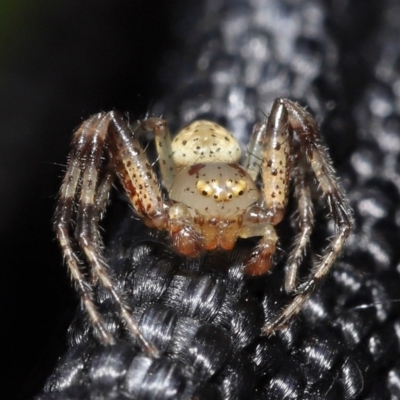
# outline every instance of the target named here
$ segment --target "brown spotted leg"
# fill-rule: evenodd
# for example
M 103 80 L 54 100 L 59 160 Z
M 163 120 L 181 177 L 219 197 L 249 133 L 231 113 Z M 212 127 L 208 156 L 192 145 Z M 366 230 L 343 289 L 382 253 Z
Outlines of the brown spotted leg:
M 92 134 L 97 139 L 99 132 L 96 131 L 100 115 L 96 115 L 85 121 L 79 128 L 75 134 L 73 140 L 73 151 L 70 158 L 66 174 L 62 185 L 54 222 L 56 234 L 62 249 L 64 257 L 74 282 L 83 304 L 88 314 L 92 324 L 99 335 L 102 342 L 109 344 L 114 343 L 114 338 L 108 331 L 105 326 L 104 322 L 96 307 L 92 288 L 87 282 L 80 269 L 80 261 L 72 246 L 70 235 L 70 225 L 73 217 L 74 201 L 80 180 L 82 171 L 90 148 L 100 144 L 95 141 L 91 144 L 90 142 Z
M 136 211 L 148 226 L 169 231 L 173 247 L 180 253 L 191 257 L 199 255 L 200 249 L 200 238 L 192 223 L 192 219 L 186 207 L 182 204 L 175 204 L 170 207 L 164 202 L 158 182 L 145 154 L 138 141 L 121 117 L 115 113 L 111 113 L 108 148 L 118 175 Z M 164 164 L 162 160 L 168 160 L 169 155 L 162 150 L 170 147 L 168 127 L 163 119 L 152 118 L 141 122 L 141 128 L 147 130 L 155 132 L 156 141 L 160 141 L 160 150 L 163 155 L 160 158 L 160 164 L 165 166 L 163 173 L 171 179 L 175 173 L 175 166 L 172 159 Z
M 135 210 L 147 225 L 161 229 L 167 229 L 168 225 L 168 206 L 164 201 L 157 177 L 150 164 L 145 153 L 140 144 L 138 139 L 128 126 L 121 116 L 115 112 L 111 112 L 107 115 L 110 121 L 108 131 L 107 144 L 107 148 L 115 170 Z
M 296 287 L 298 269 L 309 241 L 313 223 L 313 210 L 310 192 L 305 181 L 305 172 L 308 168 L 305 157 L 299 150 L 299 145 L 293 143 L 294 147 L 292 151 L 293 155 L 295 196 L 298 202 L 298 215 L 300 230 L 300 234 L 297 236 L 294 247 L 290 254 L 286 268 L 285 289 L 288 292 L 292 292 Z M 263 162 L 264 143 L 268 143 L 266 136 L 268 131 L 273 132 L 271 126 L 267 127 L 268 121 L 267 119 L 255 126 L 248 147 L 248 154 L 244 166 L 255 181 L 259 173 Z M 279 124 L 276 118 L 279 118 L 278 111 L 283 106 L 276 103 L 271 114 L 272 121 L 275 119 L 275 125 Z M 274 167 L 273 163 L 281 167 L 281 160 L 277 162 L 272 159 L 270 167 Z M 288 118 L 282 110 L 281 114 L 286 122 Z M 276 241 L 275 234 L 270 240 Z M 258 210 L 258 216 L 262 211 Z M 284 125 L 281 129 L 286 129 Z M 255 221 L 259 225 L 259 221 Z M 270 155 L 268 160 L 271 160 Z M 267 169 L 269 164 L 267 162 Z
M 109 151 L 110 157 L 136 211 L 158 225 L 165 216 L 161 193 L 154 173 L 138 141 L 134 136 L 123 119 L 114 111 L 103 116 L 104 125 L 101 130 L 107 132 L 106 141 L 106 147 Z M 101 153 L 93 149 L 93 153 L 90 158 L 94 161 L 87 164 L 83 177 L 80 204 L 77 221 L 77 234 L 79 243 L 102 285 L 112 296 L 128 329 L 148 354 L 154 357 L 158 356 L 158 350 L 141 333 L 137 323 L 132 315 L 132 311 L 122 293 L 118 290 L 105 261 L 101 253 L 101 247 L 98 242 L 100 235 L 98 231 L 98 222 L 93 216 L 93 203 L 95 199 L 95 191 L 92 182 L 96 182 Z
M 102 254 L 102 245 L 98 224 L 102 210 L 106 203 L 106 193 L 111 184 L 111 175 L 107 171 L 101 182 L 97 188 L 98 175 L 103 149 L 107 147 L 111 159 L 136 211 L 155 225 L 159 226 L 166 220 L 161 193 L 153 172 L 138 142 L 134 137 L 124 121 L 118 114 L 112 112 L 107 114 L 102 113 L 94 116 L 84 122 L 75 135 L 75 147 L 79 149 L 79 144 L 83 151 L 77 150 L 72 156 L 62 190 L 56 222 L 56 231 L 68 263 L 73 274 L 79 269 L 77 262 L 78 258 L 71 248 L 68 229 L 65 225 L 71 217 L 72 206 L 77 190 L 77 184 L 82 170 L 82 181 L 77 220 L 76 237 L 92 268 L 92 273 L 113 298 L 128 329 L 133 335 L 146 353 L 154 357 L 158 357 L 158 350 L 142 335 L 134 318 L 130 307 L 115 283 L 110 271 Z M 82 296 L 84 303 L 94 325 L 101 333 L 105 331 L 103 341 L 111 344 L 113 340 L 110 334 L 106 331 L 93 302 L 93 296 L 90 289 L 90 296 L 85 292 Z M 89 287 L 85 281 L 81 279 L 85 287 Z M 69 184 L 73 181 L 73 187 Z M 91 301 L 85 301 L 87 297 Z
M 297 145 L 293 153 L 297 153 L 294 159 L 295 165 L 293 175 L 295 195 L 297 201 L 298 211 L 298 215 L 297 215 L 300 231 L 296 238 L 294 246 L 289 256 L 287 264 L 285 267 L 285 289 L 287 293 L 293 292 L 296 288 L 298 276 L 298 270 L 310 240 L 310 236 L 313 228 L 313 207 L 310 190 L 306 183 L 306 172 L 309 169 L 304 156 L 300 151 Z
M 280 328 L 284 327 L 288 320 L 298 314 L 305 303 L 314 291 L 321 283 L 328 273 L 334 261 L 342 249 L 346 239 L 349 235 L 353 226 L 353 220 L 351 207 L 336 177 L 331 161 L 327 152 L 321 142 L 320 134 L 316 123 L 309 113 L 291 101 L 284 99 L 279 99 L 276 101 L 285 106 L 288 112 L 290 125 L 300 141 L 300 149 L 306 156 L 316 176 L 322 191 L 327 200 L 330 212 L 337 228 L 336 232 L 318 263 L 314 266 L 306 281 L 298 286 L 295 291 L 296 294 L 292 301 L 286 306 L 278 317 L 263 328 L 264 332 L 268 334 Z
M 268 272 L 272 265 L 272 257 L 275 252 L 277 238 L 273 226 L 279 223 L 283 218 L 288 199 L 290 171 L 290 158 L 292 137 L 288 119 L 288 114 L 285 106 L 275 101 L 272 107 L 270 116 L 267 121 L 256 126 L 251 139 L 249 149 L 250 154 L 245 162 L 245 166 L 251 174 L 255 177 L 257 176 L 257 169 L 261 167 L 261 173 L 264 193 L 263 204 L 268 216 L 265 220 L 265 229 L 263 236 L 246 266 L 245 272 L 252 275 L 262 274 Z

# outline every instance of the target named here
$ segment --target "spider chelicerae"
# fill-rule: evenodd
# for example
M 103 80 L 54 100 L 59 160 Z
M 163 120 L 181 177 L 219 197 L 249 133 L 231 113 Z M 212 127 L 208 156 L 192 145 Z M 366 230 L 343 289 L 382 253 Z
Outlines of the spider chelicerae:
M 73 223 L 76 218 L 75 236 L 93 276 L 110 294 L 127 328 L 149 356 L 158 356 L 158 349 L 142 335 L 130 307 L 110 275 L 103 253 L 102 241 L 98 224 L 105 209 L 113 180 L 118 177 L 136 213 L 147 226 L 169 232 L 172 247 L 178 252 L 189 257 L 195 257 L 206 251 L 217 249 L 231 250 L 238 238 L 261 237 L 244 267 L 244 272 L 251 275 L 261 275 L 270 270 L 278 238 L 274 227 L 283 219 L 289 195 L 289 183 L 293 182 L 299 218 L 299 232 L 285 267 L 285 291 L 292 294 L 292 299 L 275 319 L 263 326 L 263 333 L 268 334 L 285 326 L 290 319 L 299 313 L 303 305 L 330 270 L 353 226 L 352 210 L 336 176 L 326 149 L 322 144 L 317 124 L 307 111 L 288 99 L 275 99 L 269 117 L 254 127 L 243 165 L 239 164 L 241 153 L 239 144 L 227 130 L 213 122 L 202 120 L 194 122 L 182 130 L 171 140 L 167 122 L 160 118 L 149 118 L 139 122 L 139 128 L 134 131 L 117 112 L 99 113 L 84 121 L 73 136 L 71 155 L 62 187 L 55 218 L 55 228 L 66 262 L 91 322 L 104 343 L 112 344 L 115 340 L 106 327 L 94 301 L 93 289 L 81 269 L 79 257 L 75 251 L 71 234 Z M 298 283 L 298 270 L 310 238 L 313 225 L 313 209 L 310 191 L 306 179 L 310 166 L 327 203 L 337 230 L 304 282 Z M 158 160 L 162 183 L 158 179 L 138 139 L 139 131 L 154 131 Z M 102 159 L 105 152 L 108 162 L 104 164 Z M 165 187 L 166 197 L 161 187 Z

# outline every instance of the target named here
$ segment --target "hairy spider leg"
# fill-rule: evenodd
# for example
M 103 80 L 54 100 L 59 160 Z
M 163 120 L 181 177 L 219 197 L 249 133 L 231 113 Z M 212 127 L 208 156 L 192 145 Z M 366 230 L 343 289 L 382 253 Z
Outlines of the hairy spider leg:
M 132 131 L 124 120 L 121 115 L 113 111 L 108 114 L 110 120 L 108 132 L 107 148 L 117 174 L 136 212 L 144 221 L 148 226 L 163 229 L 167 227 L 168 223 L 168 213 L 164 206 L 164 202 L 161 190 L 159 186 L 157 177 L 136 135 Z
M 307 171 L 309 166 L 306 162 L 305 156 L 301 153 L 298 142 L 296 143 L 293 151 L 294 153 L 293 159 L 294 165 L 293 171 L 294 191 L 294 195 L 297 200 L 297 217 L 299 228 L 299 233 L 296 237 L 294 245 L 290 253 L 285 270 L 285 289 L 288 294 L 292 292 L 296 289 L 298 274 L 298 270 L 301 263 L 307 247 L 309 243 L 313 227 L 313 207 L 310 190 L 307 184 L 307 174 L 304 172 Z
M 110 135 L 114 138 L 110 143 L 111 156 L 116 158 L 115 167 L 122 183 L 135 209 L 147 225 L 159 229 L 169 230 L 173 246 L 179 253 L 194 257 L 199 254 L 201 246 L 200 237 L 193 225 L 193 221 L 188 212 L 187 207 L 179 203 L 170 207 L 164 202 L 157 178 L 147 159 L 147 156 L 123 119 L 114 112 L 112 116 L 112 123 L 110 127 Z M 150 118 L 141 122 L 140 129 L 154 132 L 156 140 L 157 149 L 160 153 L 161 172 L 165 184 L 170 186 L 176 174 L 176 166 L 172 158 L 171 142 L 167 123 L 161 118 Z
M 288 200 L 291 162 L 291 148 L 292 136 L 288 119 L 288 112 L 284 106 L 274 101 L 269 118 L 254 129 L 250 142 L 247 159 L 245 161 L 245 167 L 255 179 L 261 169 L 263 187 L 263 204 L 269 216 L 269 223 L 265 225 L 265 231 L 262 238 L 257 246 L 245 268 L 245 272 L 253 275 L 266 273 L 272 267 L 272 257 L 276 249 L 277 237 L 273 226 L 282 221 Z
M 93 274 L 112 297 L 128 329 L 142 347 L 146 353 L 154 357 L 158 356 L 158 350 L 140 332 L 137 321 L 132 315 L 132 311 L 123 295 L 119 290 L 103 256 L 101 238 L 98 225 L 100 208 L 96 209 L 96 200 L 99 208 L 105 205 L 105 192 L 111 183 L 107 177 L 100 184 L 100 192 L 97 192 L 98 186 L 98 173 L 104 148 L 108 148 L 112 162 L 116 166 L 124 163 L 126 154 L 131 149 L 127 142 L 122 150 L 117 145 L 124 139 L 129 142 L 129 138 L 125 137 L 121 139 L 118 135 L 120 126 L 119 121 L 123 119 L 113 112 L 96 114 L 83 123 L 75 134 L 73 144 L 75 151 L 71 157 L 66 176 L 63 183 L 56 219 L 56 232 L 71 272 L 78 285 L 89 286 L 80 273 L 77 255 L 73 252 L 69 236 L 68 221 L 72 213 L 74 200 L 77 196 L 79 179 L 82 179 L 78 211 L 77 216 L 76 238 L 91 266 Z M 82 296 L 82 290 L 80 290 L 84 304 L 95 327 L 99 330 L 101 339 L 106 343 L 114 343 L 112 336 L 106 329 L 94 305 L 92 291 L 87 289 Z M 150 202 L 140 202 L 142 207 L 152 211 L 152 207 L 146 207 Z M 140 173 L 148 167 L 142 164 Z M 121 156 L 112 150 L 120 150 Z M 75 277 L 79 271 L 79 280 Z M 90 298 L 86 293 L 90 292 Z M 116 173 L 120 174 L 118 168 Z
M 322 144 L 319 130 L 315 121 L 308 112 L 291 101 L 286 99 L 278 99 L 274 102 L 285 107 L 288 113 L 290 126 L 300 141 L 300 151 L 304 153 L 314 172 L 325 198 L 326 197 L 329 209 L 337 229 L 335 234 L 324 251 L 320 260 L 313 267 L 305 282 L 297 286 L 293 299 L 282 311 L 278 317 L 265 325 L 263 329 L 264 333 L 269 334 L 285 326 L 289 319 L 298 314 L 306 301 L 327 275 L 334 261 L 342 249 L 346 239 L 349 235 L 354 224 L 351 207 L 335 174 L 333 166 L 327 151 Z
M 110 160 L 107 165 L 104 167 L 104 171 L 102 176 L 100 179 L 96 192 L 95 199 L 95 203 L 96 217 L 100 221 L 102 218 L 108 203 L 109 196 L 110 190 L 111 192 L 112 185 L 115 179 L 115 173 L 112 167 L 112 163 Z
M 93 211 L 93 220 L 98 224 L 102 219 L 105 213 L 106 208 L 108 203 L 110 190 L 115 179 L 115 173 L 113 169 L 112 163 L 110 160 L 103 169 L 96 191 L 94 204 Z M 92 233 L 93 235 L 93 242 L 103 250 L 103 242 L 100 233 L 98 229 L 94 229 Z M 91 278 L 91 284 L 93 285 L 98 282 L 98 278 L 94 270 L 90 270 Z
M 90 118 L 82 123 L 76 132 L 73 139 L 73 149 L 69 161 L 67 171 L 62 184 L 60 195 L 55 216 L 54 227 L 66 262 L 79 295 L 92 323 L 100 337 L 101 341 L 107 344 L 114 344 L 114 338 L 108 331 L 105 326 L 104 322 L 95 305 L 92 287 L 87 283 L 85 278 L 80 269 L 80 260 L 73 248 L 69 232 L 74 208 L 74 201 L 80 180 L 81 176 L 81 172 L 84 168 L 85 161 L 88 157 L 88 153 L 90 148 L 89 138 L 98 123 L 97 118 Z M 99 132 L 97 132 L 96 139 Z
M 308 170 L 308 165 L 305 155 L 301 153 L 300 144 L 296 141 L 290 140 L 291 148 L 289 162 L 293 164 L 293 176 L 295 189 L 294 194 L 297 200 L 298 206 L 298 218 L 300 231 L 296 238 L 294 246 L 289 256 L 287 265 L 285 268 L 285 289 L 288 293 L 294 291 L 297 281 L 298 269 L 310 239 L 313 223 L 313 209 L 310 191 L 305 181 L 306 177 L 304 172 Z M 275 121 L 274 126 L 280 126 L 279 118 L 282 118 L 284 123 L 283 129 L 286 130 L 286 134 L 292 136 L 288 122 L 288 115 L 284 110 L 284 106 L 278 102 L 274 102 L 272 109 L 270 119 L 266 118 L 260 123 L 255 125 L 249 144 L 247 155 L 244 166 L 255 181 L 264 163 L 271 165 L 270 170 L 272 177 L 279 176 L 275 173 L 277 164 L 282 167 L 281 160 L 277 161 L 269 157 L 266 161 L 263 156 L 264 148 L 268 143 L 268 131 L 271 136 L 271 127 L 268 127 L 268 121 Z M 286 191 L 286 196 L 288 196 L 288 187 Z M 281 139 L 285 135 L 281 133 Z

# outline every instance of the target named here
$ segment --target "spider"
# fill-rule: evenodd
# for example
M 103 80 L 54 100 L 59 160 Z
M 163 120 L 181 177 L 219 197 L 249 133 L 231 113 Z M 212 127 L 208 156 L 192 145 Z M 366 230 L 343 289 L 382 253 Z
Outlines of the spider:
M 74 134 L 71 154 L 58 203 L 55 220 L 55 230 L 67 264 L 90 320 L 103 342 L 109 344 L 115 343 L 112 334 L 107 330 L 94 301 L 93 288 L 84 275 L 71 236 L 73 221 L 76 216 L 75 238 L 90 266 L 94 284 L 97 280 L 110 294 L 126 326 L 147 354 L 155 357 L 159 355 L 157 348 L 142 335 L 122 292 L 115 283 L 103 255 L 102 241 L 98 225 L 105 208 L 114 177 L 118 177 L 136 213 L 147 226 L 168 232 L 172 246 L 178 253 L 191 257 L 216 249 L 232 250 L 238 238 L 261 237 L 244 267 L 244 272 L 250 275 L 259 275 L 270 271 L 278 240 L 274 226 L 282 222 L 289 196 L 289 185 L 292 180 L 298 210 L 299 232 L 285 267 L 284 290 L 293 297 L 276 318 L 262 328 L 263 334 L 269 334 L 283 327 L 296 315 L 327 274 L 343 246 L 353 226 L 352 210 L 337 178 L 327 151 L 322 144 L 317 124 L 307 111 L 288 99 L 275 99 L 269 117 L 254 127 L 243 166 L 239 164 L 241 149 L 234 137 L 223 127 L 213 122 L 202 120 L 194 122 L 182 130 L 171 140 L 166 120 L 153 117 L 140 121 L 138 129 L 133 130 L 117 112 L 99 113 L 85 120 Z M 298 270 L 310 238 L 313 225 L 313 210 L 310 189 L 305 182 L 310 165 L 325 198 L 337 231 L 303 283 L 298 282 Z M 139 131 L 154 132 L 162 183 L 160 183 L 138 139 Z M 103 153 L 108 154 L 105 170 L 101 171 Z

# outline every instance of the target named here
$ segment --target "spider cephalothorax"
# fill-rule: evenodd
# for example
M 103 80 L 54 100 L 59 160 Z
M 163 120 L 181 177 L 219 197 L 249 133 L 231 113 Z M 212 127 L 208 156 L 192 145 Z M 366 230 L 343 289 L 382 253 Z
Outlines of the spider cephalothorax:
M 243 165 L 239 164 L 241 154 L 240 145 L 228 131 L 216 123 L 208 121 L 196 121 L 184 129 L 172 140 L 165 119 L 150 118 L 140 122 L 138 131 L 133 132 L 120 115 L 114 112 L 96 114 L 83 122 L 74 136 L 72 153 L 62 187 L 56 215 L 55 229 L 67 263 L 91 320 L 105 343 L 114 342 L 111 334 L 107 331 L 94 303 L 92 291 L 80 269 L 78 258 L 73 249 L 70 233 L 74 204 L 80 191 L 79 205 L 76 218 L 76 237 L 97 279 L 112 296 L 128 329 L 132 332 L 146 351 L 155 356 L 158 350 L 142 335 L 127 303 L 110 276 L 102 252 L 101 237 L 98 230 L 99 219 L 106 206 L 108 196 L 114 176 L 118 176 L 136 212 L 148 226 L 168 232 L 175 251 L 190 257 L 218 248 L 231 250 L 238 238 L 262 237 L 243 269 L 250 275 L 263 274 L 269 270 L 276 247 L 277 238 L 274 227 L 283 219 L 288 200 L 290 180 L 294 183 L 299 215 L 299 234 L 287 261 L 285 284 L 286 291 L 294 294 L 293 299 L 276 319 L 263 328 L 264 333 L 269 333 L 285 325 L 289 319 L 298 313 L 315 288 L 327 274 L 351 230 L 353 222 L 351 208 L 336 177 L 326 150 L 322 145 L 316 122 L 304 109 L 287 99 L 276 99 L 273 105 L 270 116 L 254 128 Z M 306 184 L 310 166 L 327 201 L 337 230 L 319 261 L 313 267 L 306 281 L 300 285 L 297 281 L 297 271 L 310 238 L 313 220 L 313 208 L 309 189 Z M 137 137 L 140 130 L 154 132 L 160 172 L 162 179 L 160 183 Z M 102 154 L 108 154 L 109 161 L 99 180 Z M 168 195 L 163 196 L 162 185 Z

